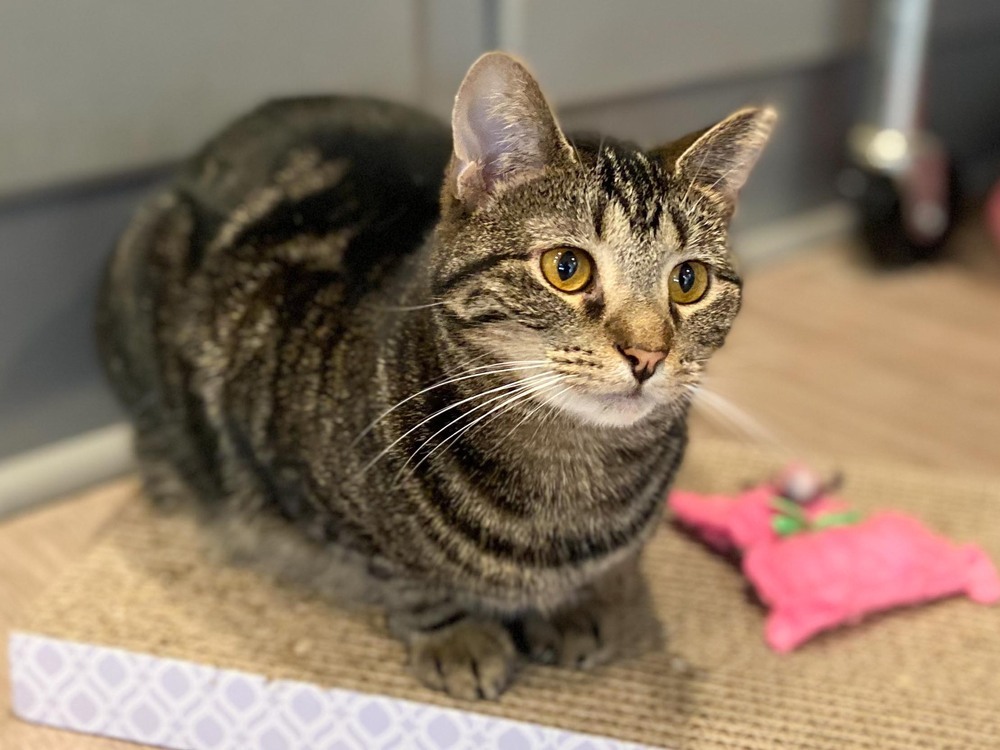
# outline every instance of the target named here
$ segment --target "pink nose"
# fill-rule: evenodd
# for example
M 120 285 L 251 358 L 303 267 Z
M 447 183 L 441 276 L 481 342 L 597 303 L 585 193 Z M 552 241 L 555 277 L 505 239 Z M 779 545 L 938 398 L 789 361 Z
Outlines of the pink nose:
M 667 356 L 667 351 L 649 351 L 633 347 L 625 347 L 618 349 L 630 363 L 635 378 L 641 383 L 649 379 L 655 372 L 657 367 Z

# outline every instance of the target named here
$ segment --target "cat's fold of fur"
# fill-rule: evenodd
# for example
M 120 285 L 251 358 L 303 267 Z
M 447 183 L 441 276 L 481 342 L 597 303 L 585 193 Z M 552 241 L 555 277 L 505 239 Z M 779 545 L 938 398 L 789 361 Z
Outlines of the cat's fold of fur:
M 705 360 L 722 344 L 739 306 L 741 289 L 725 236 L 734 201 L 771 128 L 773 112 L 748 108 L 675 146 L 649 152 L 610 139 L 566 138 L 529 71 L 508 56 L 492 52 L 473 65 L 457 96 L 452 130 L 407 107 L 362 98 L 328 97 L 275 101 L 234 123 L 187 163 L 171 186 L 140 209 L 109 262 L 99 310 L 99 339 L 106 370 L 135 423 L 137 449 L 152 497 L 191 500 L 231 550 L 336 597 L 358 594 L 386 609 L 390 629 L 409 645 L 411 664 L 423 682 L 462 697 L 495 697 L 508 685 L 518 662 L 516 649 L 538 660 L 589 667 L 615 655 L 623 580 L 634 581 L 636 558 L 660 517 L 665 493 L 684 451 L 686 410 Z M 589 255 L 596 271 L 583 291 L 566 295 L 545 280 L 539 254 L 565 246 Z M 667 277 L 684 262 L 704 263 L 712 277 L 703 298 L 683 306 L 670 301 Z M 658 352 L 663 364 L 648 382 L 636 383 L 625 350 Z

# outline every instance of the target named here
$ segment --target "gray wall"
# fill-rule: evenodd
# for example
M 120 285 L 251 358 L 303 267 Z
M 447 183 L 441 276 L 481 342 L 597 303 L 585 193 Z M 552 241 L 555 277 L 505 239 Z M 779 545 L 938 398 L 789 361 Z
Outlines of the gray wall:
M 741 199 L 739 220 L 748 227 L 807 209 L 837 198 L 836 178 L 845 161 L 845 134 L 860 109 L 865 70 L 863 50 L 825 62 L 791 69 L 779 69 L 677 87 L 671 90 L 567 107 L 561 111 L 561 121 L 568 128 L 609 132 L 647 144 L 654 144 L 707 125 L 732 110 L 753 103 L 772 103 L 780 113 L 779 124 Z M 994 81 L 994 71 L 1000 70 L 1000 14 L 994 14 L 990 22 L 936 35 L 928 67 L 927 127 L 943 140 L 956 162 L 963 186 L 970 199 L 982 193 L 1000 174 L 1000 87 Z
M 91 322 L 95 294 L 102 265 L 116 236 L 138 202 L 163 175 L 143 174 L 44 192 L 0 203 L 0 457 L 38 447 L 51 441 L 108 424 L 119 417 L 119 412 L 100 375 L 94 350 Z
M 113 422 L 120 417 L 96 366 L 90 331 L 91 310 L 101 263 L 136 203 L 162 178 L 166 170 L 147 170 L 23 194 L 11 190 L 0 202 L 0 458 Z M 579 97 L 579 87 L 569 89 L 559 113 L 568 128 L 602 130 L 651 144 L 704 125 L 749 102 L 774 102 L 783 113 L 780 126 L 746 193 L 741 215 L 743 225 L 757 225 L 834 199 L 834 181 L 842 162 L 844 132 L 858 106 L 863 67 L 857 49 L 849 45 L 838 53 L 750 70 L 717 71 L 704 80 L 671 83 L 670 87 L 630 89 L 628 96 Z M 1000 88 L 994 84 L 992 72 L 1000 69 L 1000 17 L 992 0 L 951 0 L 943 6 L 930 72 L 929 122 L 956 153 L 962 173 L 980 187 L 997 176 Z M 499 41 L 497 4 L 452 0 L 424 0 L 418 4 L 416 49 L 423 50 L 419 70 L 400 70 L 402 98 L 425 100 L 434 111 L 444 111 L 462 72 L 477 51 Z M 351 88 L 334 76 L 328 86 L 307 76 L 310 88 Z M 354 66 L 364 65 L 364 38 L 354 39 Z M 538 66 L 542 84 L 549 75 L 559 90 L 562 72 Z M 393 89 L 393 83 L 371 81 L 365 90 Z M 8 150 L 19 142 L 0 126 Z M 10 72 L 0 45 L 0 71 Z M 31 164 L 21 160 L 22 175 L 31 173 Z M 391 70 L 380 73 L 387 81 L 396 74 Z M 457 34 L 452 22 L 469 32 Z
M 0 149 L 0 194 L 160 163 L 188 152 L 224 122 L 268 96 L 326 89 L 370 93 L 413 101 L 420 76 L 418 0 L 297 0 L 294 4 L 262 0 L 162 0 L 153 3 L 130 0 L 2 0 L 0 8 L 0 143 L 16 143 L 18 147 Z

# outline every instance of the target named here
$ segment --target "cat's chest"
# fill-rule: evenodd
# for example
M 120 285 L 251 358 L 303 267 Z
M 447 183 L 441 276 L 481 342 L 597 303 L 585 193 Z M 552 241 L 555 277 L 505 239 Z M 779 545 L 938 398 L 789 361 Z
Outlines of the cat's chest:
M 647 445 L 605 445 L 598 449 L 569 441 L 554 440 L 528 446 L 508 461 L 480 467 L 473 477 L 477 497 L 472 501 L 482 509 L 501 509 L 496 520 L 538 549 L 556 544 L 566 551 L 574 540 L 580 540 L 581 550 L 615 546 L 611 543 L 638 534 L 655 515 L 662 502 L 683 450 L 683 441 L 668 437 Z
M 618 430 L 583 438 L 568 431 L 561 434 L 549 434 L 543 439 L 524 445 L 515 458 L 519 463 L 517 475 L 522 483 L 555 501 L 559 499 L 572 500 L 577 506 L 627 504 L 630 495 L 636 494 L 651 481 L 655 481 L 670 468 L 672 456 L 683 449 L 683 441 L 671 435 L 669 429 L 651 429 L 645 435 L 623 438 Z

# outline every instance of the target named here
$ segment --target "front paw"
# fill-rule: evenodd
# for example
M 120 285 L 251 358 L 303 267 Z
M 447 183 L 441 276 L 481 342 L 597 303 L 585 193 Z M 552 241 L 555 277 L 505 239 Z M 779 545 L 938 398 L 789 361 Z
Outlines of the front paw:
M 499 623 L 488 620 L 467 617 L 456 623 L 432 632 L 413 632 L 408 638 L 410 666 L 418 678 L 429 687 L 443 691 L 456 698 L 469 700 L 476 699 L 496 700 L 509 684 L 517 665 L 517 654 L 510 633 Z
M 535 613 L 526 614 L 515 622 L 511 629 L 514 640 L 519 650 L 534 661 L 545 664 L 556 664 L 566 668 L 588 669 L 607 663 L 619 654 L 620 630 L 617 614 L 593 602 L 584 602 L 548 617 Z

